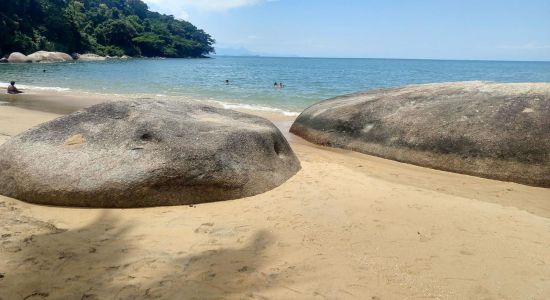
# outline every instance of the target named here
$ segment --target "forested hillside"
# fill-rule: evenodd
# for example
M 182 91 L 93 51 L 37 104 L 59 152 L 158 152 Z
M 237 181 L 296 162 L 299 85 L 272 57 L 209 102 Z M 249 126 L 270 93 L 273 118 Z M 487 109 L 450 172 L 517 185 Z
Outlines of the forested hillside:
M 15 51 L 27 54 L 40 50 L 67 52 L 91 52 L 103 55 L 120 56 L 124 54 L 134 56 L 197 57 L 204 56 L 214 51 L 213 46 L 214 40 L 208 34 L 185 21 L 178 20 L 173 17 L 149 11 L 147 5 L 140 0 L 2 0 L 0 7 L 0 57 Z

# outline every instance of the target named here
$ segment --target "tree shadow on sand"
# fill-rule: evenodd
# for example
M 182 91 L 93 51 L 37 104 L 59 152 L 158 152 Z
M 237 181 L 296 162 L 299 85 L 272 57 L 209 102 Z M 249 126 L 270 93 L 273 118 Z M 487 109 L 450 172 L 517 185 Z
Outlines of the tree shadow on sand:
M 12 220 L 12 226 L 2 231 L 12 233 L 11 239 L 6 244 L 4 240 L 1 247 L 2 255 L 2 269 L 3 277 L 0 283 L 0 298 L 7 299 L 39 299 L 43 298 L 58 299 L 80 299 L 89 287 L 101 285 L 113 279 L 109 267 L 117 265 L 125 255 L 126 243 L 120 238 L 127 233 L 131 226 L 127 225 L 120 226 L 115 218 L 105 213 L 91 224 L 76 230 L 68 231 L 57 228 L 51 224 L 22 216 L 16 212 L 6 216 Z M 1 215 L 5 220 L 6 214 L 3 210 Z M 104 268 L 103 272 L 97 272 Z
M 291 278 L 294 268 L 283 263 L 276 267 L 265 265 L 269 261 L 268 248 L 274 244 L 274 238 L 269 232 L 261 230 L 255 233 L 239 248 L 221 248 L 206 244 L 206 251 L 176 252 L 148 249 L 143 244 L 154 243 L 146 237 L 131 234 L 133 223 L 123 224 L 107 211 L 92 223 L 80 229 L 65 231 L 54 227 L 50 224 L 21 217 L 17 222 L 26 223 L 38 230 L 18 230 L 31 236 L 20 235 L 8 242 L 0 244 L 1 257 L 0 268 L 0 299 L 176 299 L 262 298 L 262 293 L 275 286 L 279 287 L 292 284 Z M 4 212 L 0 209 L 0 217 L 4 217 Z

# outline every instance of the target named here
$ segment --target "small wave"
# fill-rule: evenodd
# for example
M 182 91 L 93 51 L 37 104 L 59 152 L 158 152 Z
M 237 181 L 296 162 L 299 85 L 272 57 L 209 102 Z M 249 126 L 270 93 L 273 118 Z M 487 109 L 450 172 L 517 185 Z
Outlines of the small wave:
M 71 90 L 70 88 L 56 87 L 47 87 L 37 86 L 25 85 L 17 84 L 16 86 L 19 88 L 23 89 L 34 90 L 53 91 L 61 92 L 65 91 L 69 91 Z M 8 83 L 0 82 L 0 85 L 4 86 L 8 86 L 10 84 Z
M 282 109 L 260 105 L 239 103 L 237 101 L 233 102 L 226 102 L 218 100 L 212 97 L 207 97 L 201 98 L 200 96 L 178 95 L 154 94 L 147 94 L 139 93 L 137 94 L 125 94 L 121 95 L 117 94 L 109 94 L 109 95 L 123 98 L 132 99 L 164 99 L 162 98 L 168 99 L 189 101 L 200 102 L 207 102 L 220 107 L 227 109 L 242 109 L 254 111 L 271 112 L 281 114 L 287 116 L 297 116 L 301 113 L 296 112 L 288 111 Z
M 226 109 L 243 109 L 257 111 L 261 111 L 278 113 L 282 114 L 286 116 L 297 116 L 300 114 L 297 112 L 287 111 L 282 109 L 264 106 L 258 105 L 248 104 L 230 103 L 221 101 L 213 100 L 209 100 L 209 101 L 219 105 Z
M 18 83 L 17 88 L 32 90 L 49 91 L 78 93 L 82 93 L 90 95 L 96 95 L 104 97 L 111 97 L 119 99 L 148 99 L 163 98 L 180 99 L 189 101 L 208 102 L 222 107 L 226 109 L 242 109 L 255 111 L 270 112 L 281 114 L 287 116 L 298 116 L 300 113 L 267 106 L 252 104 L 248 104 L 233 102 L 227 102 L 216 100 L 212 97 L 204 98 L 180 95 L 176 96 L 175 95 L 157 94 L 125 94 L 111 93 L 87 91 L 73 90 L 69 88 L 57 87 L 48 87 L 25 85 L 19 85 Z M 0 82 L 0 86 L 3 85 L 7 86 L 9 83 Z

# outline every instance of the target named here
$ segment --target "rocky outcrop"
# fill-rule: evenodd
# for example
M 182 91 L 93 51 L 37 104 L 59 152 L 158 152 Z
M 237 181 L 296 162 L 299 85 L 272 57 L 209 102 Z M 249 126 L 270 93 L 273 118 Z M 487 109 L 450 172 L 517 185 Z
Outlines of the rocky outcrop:
M 8 59 L 7 59 L 9 63 L 25 63 L 30 62 L 30 61 L 27 56 L 21 53 L 17 52 L 14 52 L 9 55 Z
M 400 88 L 378 90 L 339 97 L 321 102 L 305 110 L 297 119 L 291 128 L 291 132 L 317 144 L 353 150 L 395 160 L 433 168 L 483 177 L 545 187 L 550 187 L 550 83 L 513 83 L 507 84 L 483 82 L 459 82 L 408 86 Z
M 7 62 L 12 63 L 17 63 L 40 62 L 60 62 L 71 61 L 73 60 L 71 56 L 65 53 L 59 52 L 38 51 L 27 56 L 21 53 L 17 52 L 11 53 L 9 57 L 7 58 Z
M 38 51 L 27 56 L 27 59 L 32 62 L 60 62 L 71 61 L 74 59 L 68 54 L 60 52 L 56 52 Z
M 101 61 L 106 60 L 106 57 L 100 56 L 96 54 L 92 54 L 88 53 L 89 54 L 85 54 L 77 55 L 79 61 Z
M 299 161 L 278 129 L 270 122 L 262 118 L 237 112 L 189 102 L 155 101 L 116 101 L 96 105 L 41 125 L 9 140 L 0 147 L 0 194 L 34 203 L 53 205 L 92 207 L 140 207 L 199 203 L 240 198 L 265 192 L 278 186 L 296 173 L 300 167 Z

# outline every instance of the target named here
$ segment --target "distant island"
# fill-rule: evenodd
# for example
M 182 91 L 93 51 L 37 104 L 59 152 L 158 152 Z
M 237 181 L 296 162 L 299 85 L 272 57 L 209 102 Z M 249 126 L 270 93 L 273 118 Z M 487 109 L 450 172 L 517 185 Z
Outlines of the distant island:
M 188 22 L 155 12 L 149 10 L 147 4 L 140 0 L 58 0 L 52 1 L 30 0 L 13 0 L 0 7 L 0 57 L 16 52 L 31 53 L 39 50 L 84 53 L 90 52 L 106 56 L 140 56 L 153 57 L 157 56 L 168 57 L 203 57 L 214 52 L 214 39 L 207 33 Z

